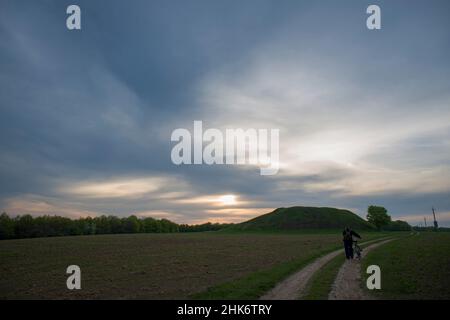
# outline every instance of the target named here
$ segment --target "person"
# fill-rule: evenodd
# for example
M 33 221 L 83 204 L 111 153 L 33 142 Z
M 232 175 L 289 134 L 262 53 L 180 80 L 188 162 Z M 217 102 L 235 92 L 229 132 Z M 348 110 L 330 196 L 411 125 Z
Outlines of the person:
M 353 237 L 355 237 L 361 240 L 361 236 L 354 231 L 349 228 L 350 227 L 346 227 L 343 232 L 343 238 L 345 253 L 347 259 L 353 259 L 354 254 L 353 253 Z

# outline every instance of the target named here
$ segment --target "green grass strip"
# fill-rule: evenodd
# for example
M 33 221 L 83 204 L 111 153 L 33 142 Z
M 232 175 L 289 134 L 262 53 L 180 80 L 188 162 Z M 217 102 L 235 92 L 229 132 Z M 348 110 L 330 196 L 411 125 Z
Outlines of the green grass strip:
M 328 300 L 328 295 L 331 290 L 332 285 L 338 273 L 340 268 L 345 261 L 345 255 L 338 255 L 338 256 L 329 261 L 326 265 L 315 273 L 308 284 L 306 290 L 307 294 L 301 298 L 305 300 Z

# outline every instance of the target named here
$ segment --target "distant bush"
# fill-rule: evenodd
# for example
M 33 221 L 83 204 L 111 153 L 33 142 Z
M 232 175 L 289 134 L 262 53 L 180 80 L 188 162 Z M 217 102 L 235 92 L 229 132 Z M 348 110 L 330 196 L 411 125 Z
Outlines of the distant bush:
M 28 215 L 17 216 L 13 218 L 9 217 L 5 212 L 0 215 L 0 239 L 12 239 L 77 235 L 109 234 L 132 233 L 163 233 L 186 232 L 217 231 L 230 225 L 228 224 L 214 224 L 208 223 L 197 225 L 178 224 L 166 219 L 155 219 L 150 217 L 144 218 L 139 218 L 133 215 L 128 217 L 120 218 L 113 216 L 90 217 L 75 219 L 70 219 L 65 217 L 48 215 L 35 217 Z
M 412 229 L 412 228 L 406 221 L 396 220 L 397 221 L 392 221 L 386 226 L 383 229 L 387 231 L 411 231 Z
M 179 225 L 179 228 L 180 232 L 194 232 L 213 231 L 217 231 L 226 227 L 233 225 L 234 224 L 227 224 L 211 223 L 210 222 L 206 223 L 197 225 L 191 225 L 183 224 Z
M 7 239 L 14 238 L 15 236 L 15 229 L 14 222 L 6 213 L 2 213 L 0 216 L 0 239 Z
M 436 229 L 434 226 L 422 227 L 424 226 L 415 226 L 411 228 L 415 231 L 424 232 L 433 232 L 437 231 L 442 232 L 450 232 L 450 228 L 446 227 L 440 227 Z

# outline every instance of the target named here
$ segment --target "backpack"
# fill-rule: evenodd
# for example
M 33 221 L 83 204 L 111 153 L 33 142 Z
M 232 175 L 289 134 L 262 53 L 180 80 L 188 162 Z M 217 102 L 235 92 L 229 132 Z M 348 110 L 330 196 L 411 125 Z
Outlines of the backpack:
M 346 230 L 344 234 L 343 240 L 346 241 L 353 241 L 352 232 L 351 230 Z

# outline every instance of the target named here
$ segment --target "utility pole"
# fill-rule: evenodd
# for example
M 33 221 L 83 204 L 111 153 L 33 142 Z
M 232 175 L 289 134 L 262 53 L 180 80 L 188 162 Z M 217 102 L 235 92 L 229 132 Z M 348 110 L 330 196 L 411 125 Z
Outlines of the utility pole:
M 424 217 L 424 222 L 425 228 L 427 228 L 427 224 L 426 217 Z
M 433 215 L 434 221 L 434 228 L 437 232 L 438 227 L 438 223 L 436 219 L 435 210 L 433 206 L 432 208 Z

